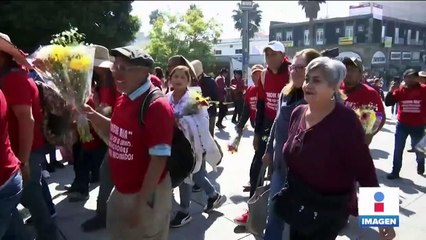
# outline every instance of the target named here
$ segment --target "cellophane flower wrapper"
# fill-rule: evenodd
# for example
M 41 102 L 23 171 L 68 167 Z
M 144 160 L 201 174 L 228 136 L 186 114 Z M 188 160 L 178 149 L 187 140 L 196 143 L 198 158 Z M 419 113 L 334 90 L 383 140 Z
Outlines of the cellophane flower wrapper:
M 87 118 L 83 112 L 82 114 L 82 108 L 89 98 L 91 91 L 91 85 L 93 70 L 95 47 L 80 45 L 72 46 L 48 45 L 41 48 L 34 53 L 34 59 L 43 61 L 45 69 L 35 68 L 41 78 L 46 82 L 52 83 L 63 97 L 67 103 L 77 110 L 78 114 L 77 119 L 77 129 L 82 142 L 89 142 L 94 139 L 90 132 L 90 127 Z
M 239 145 L 242 137 L 242 133 L 238 133 L 238 134 L 230 144 L 228 144 L 228 151 L 232 153 L 238 152 Z

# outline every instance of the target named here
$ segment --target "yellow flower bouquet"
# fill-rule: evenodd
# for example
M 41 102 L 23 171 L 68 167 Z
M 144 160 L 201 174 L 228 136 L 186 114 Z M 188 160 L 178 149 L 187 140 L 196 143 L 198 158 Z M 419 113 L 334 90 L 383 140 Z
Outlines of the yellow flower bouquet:
M 382 118 L 382 114 L 379 112 L 375 112 L 374 107 L 369 105 L 365 106 L 362 106 L 354 109 L 354 110 L 357 115 L 366 134 L 373 134 L 379 128 Z
M 90 95 L 95 50 L 93 47 L 82 45 L 65 46 L 59 45 L 49 45 L 40 48 L 34 55 L 35 59 L 33 63 L 40 77 L 46 82 L 52 83 L 63 97 L 67 103 L 71 105 L 79 113 L 77 117 L 77 128 L 82 142 L 90 142 L 94 137 L 91 135 L 88 121 L 84 114 L 81 113 L 80 109 L 87 101 Z
M 189 99 L 187 104 L 184 108 L 182 112 L 182 115 L 191 115 L 199 113 L 203 108 L 208 108 L 209 106 L 209 98 L 206 98 L 202 96 L 199 92 L 193 90 L 189 90 Z

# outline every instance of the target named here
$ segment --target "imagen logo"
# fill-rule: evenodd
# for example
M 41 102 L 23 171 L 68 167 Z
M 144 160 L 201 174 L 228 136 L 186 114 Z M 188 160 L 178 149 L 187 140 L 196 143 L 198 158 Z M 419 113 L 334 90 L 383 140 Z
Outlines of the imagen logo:
M 359 223 L 361 227 L 399 227 L 399 188 L 377 187 L 370 188 L 360 187 L 359 192 L 358 200 L 359 218 Z

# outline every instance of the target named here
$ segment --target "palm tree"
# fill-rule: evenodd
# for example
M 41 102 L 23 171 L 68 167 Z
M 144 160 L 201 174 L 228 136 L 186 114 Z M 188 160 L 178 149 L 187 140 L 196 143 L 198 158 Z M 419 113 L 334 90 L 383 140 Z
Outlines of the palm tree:
M 320 4 L 324 3 L 327 1 L 307 0 L 299 0 L 298 3 L 302 8 L 305 12 L 306 16 L 309 20 L 310 29 L 309 30 L 309 36 L 310 46 L 312 47 L 314 43 L 314 23 L 313 25 L 314 19 L 318 18 L 317 17 L 320 9 Z
M 249 29 L 248 33 L 249 35 L 249 39 L 253 38 L 255 33 L 259 32 L 260 23 L 262 19 L 262 11 L 258 9 L 259 5 L 256 3 L 253 4 L 253 9 L 249 11 Z M 242 33 L 243 25 L 243 12 L 240 7 L 241 3 L 237 3 L 237 9 L 233 10 L 234 15 L 232 17 L 235 23 L 234 27 Z

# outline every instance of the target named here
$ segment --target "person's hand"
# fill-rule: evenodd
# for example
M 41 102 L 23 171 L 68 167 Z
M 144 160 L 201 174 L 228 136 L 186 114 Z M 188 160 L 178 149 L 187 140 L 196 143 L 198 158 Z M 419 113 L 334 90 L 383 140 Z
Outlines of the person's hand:
M 396 234 L 394 228 L 385 228 L 379 227 L 379 230 L 380 240 L 391 240 L 395 238 L 396 236 Z
M 24 184 L 25 183 L 27 183 L 30 179 L 30 171 L 28 163 L 24 163 L 26 164 L 21 164 L 20 169 Z
M 253 139 L 253 147 L 256 152 L 258 149 L 260 138 L 258 135 L 255 135 Z
M 272 164 L 272 159 L 271 154 L 267 153 L 265 153 L 262 158 L 262 161 L 265 165 L 269 165 L 268 166 Z
M 390 90 L 388 91 L 392 92 L 398 89 L 400 84 L 394 81 L 391 83 Z

